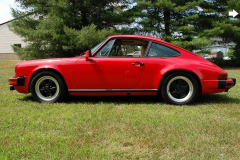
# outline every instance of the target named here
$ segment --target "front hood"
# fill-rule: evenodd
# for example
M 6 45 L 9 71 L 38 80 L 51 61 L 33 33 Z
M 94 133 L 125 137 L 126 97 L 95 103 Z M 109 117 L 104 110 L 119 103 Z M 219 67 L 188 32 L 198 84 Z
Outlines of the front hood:
M 42 59 L 32 60 L 19 62 L 21 63 L 18 63 L 22 65 L 27 64 L 33 64 L 44 63 L 44 62 L 48 63 L 52 63 L 62 61 L 68 61 L 72 59 L 74 57 L 71 57 L 67 58 L 56 58 Z
M 65 66 L 69 66 L 74 67 L 74 66 L 76 62 L 79 58 L 71 57 L 73 58 L 58 58 L 42 59 L 34 60 L 24 61 L 17 64 L 15 68 L 16 74 L 16 76 L 31 76 L 33 72 L 34 72 L 41 69 L 54 69 L 60 71 L 60 68 L 64 68 Z

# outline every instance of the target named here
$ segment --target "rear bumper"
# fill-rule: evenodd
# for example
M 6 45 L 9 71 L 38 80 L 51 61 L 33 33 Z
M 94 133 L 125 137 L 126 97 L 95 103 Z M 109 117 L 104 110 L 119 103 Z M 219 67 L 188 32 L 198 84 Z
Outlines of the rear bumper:
M 204 94 L 211 93 L 215 93 L 227 91 L 231 88 L 236 84 L 236 79 L 234 78 L 229 78 L 226 80 L 205 80 L 201 81 L 202 87 L 202 93 Z
M 235 86 L 236 82 L 236 79 L 234 78 L 229 78 L 226 80 L 218 80 L 218 89 L 227 89 L 225 88 L 229 89 L 230 86 L 230 88 L 234 86 Z

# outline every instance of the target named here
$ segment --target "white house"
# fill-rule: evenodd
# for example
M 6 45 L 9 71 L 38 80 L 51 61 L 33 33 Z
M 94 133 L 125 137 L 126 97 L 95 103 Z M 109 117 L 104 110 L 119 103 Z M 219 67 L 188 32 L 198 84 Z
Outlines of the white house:
M 220 38 L 213 38 L 210 40 L 214 40 L 217 42 L 213 45 L 207 46 L 206 47 L 202 47 L 202 49 L 198 50 L 194 50 L 191 52 L 197 53 L 203 50 L 211 52 L 209 53 L 212 54 L 219 52 L 222 52 L 223 54 L 223 56 L 228 56 L 227 53 L 227 51 L 228 53 L 230 49 L 235 47 L 236 45 L 236 44 L 232 42 L 228 43 L 224 43 L 222 39 Z M 209 54 L 208 52 L 207 54 Z
M 8 26 L 12 21 L 13 20 L 0 24 L 0 61 L 3 60 L 18 60 L 19 58 L 13 50 L 11 46 L 12 45 L 16 45 L 22 47 L 24 47 L 26 44 L 21 38 L 10 30 L 9 30 Z

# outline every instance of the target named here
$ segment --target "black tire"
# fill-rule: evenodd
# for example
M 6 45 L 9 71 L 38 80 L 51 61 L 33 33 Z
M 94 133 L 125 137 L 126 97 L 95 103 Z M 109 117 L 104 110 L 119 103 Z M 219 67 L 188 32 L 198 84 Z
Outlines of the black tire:
M 63 79 L 57 74 L 53 72 L 47 71 L 43 71 L 34 76 L 31 82 L 30 86 L 30 90 L 35 100 L 39 101 L 40 102 L 54 103 L 55 102 L 63 101 L 67 95 L 67 88 Z
M 167 76 L 163 81 L 161 85 L 161 94 L 164 100 L 168 103 L 178 105 L 182 105 L 189 104 L 194 101 L 198 94 L 199 87 L 197 82 L 195 78 L 190 74 L 185 72 L 176 72 Z

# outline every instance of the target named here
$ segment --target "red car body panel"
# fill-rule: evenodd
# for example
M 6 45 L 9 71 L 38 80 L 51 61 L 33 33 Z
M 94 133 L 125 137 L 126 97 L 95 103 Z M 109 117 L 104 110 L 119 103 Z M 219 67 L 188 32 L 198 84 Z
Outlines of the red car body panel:
M 103 96 L 128 95 L 156 95 L 162 79 L 167 74 L 174 71 L 184 71 L 190 73 L 196 77 L 201 85 L 201 93 L 205 94 L 208 93 L 213 93 L 222 92 L 232 87 L 234 85 L 227 86 L 222 89 L 218 89 L 218 79 L 220 74 L 228 74 L 217 66 L 201 57 L 181 48 L 156 38 L 144 36 L 128 35 L 119 35 L 115 36 L 110 36 L 93 54 L 87 61 L 86 57 L 82 56 L 70 58 L 60 58 L 36 60 L 21 62 L 15 66 L 15 70 L 16 72 L 15 77 L 25 77 L 24 85 L 13 85 L 15 82 L 10 83 L 19 93 L 29 93 L 29 86 L 34 75 L 42 70 L 52 70 L 59 73 L 65 81 L 70 94 L 71 95 L 97 96 L 99 95 Z M 117 38 L 131 38 L 149 41 L 162 44 L 178 51 L 182 54 L 177 57 L 94 57 L 94 54 L 111 39 L 115 39 Z M 144 65 L 132 65 L 132 63 L 144 63 Z M 226 82 L 233 82 L 229 78 Z
M 76 66 L 76 71 L 77 89 L 132 89 L 136 88 L 141 78 L 144 71 L 145 65 L 142 66 L 138 65 L 132 65 L 132 63 L 137 62 L 141 62 L 146 63 L 146 57 L 125 57 L 121 58 L 117 57 L 91 57 L 91 60 L 87 61 L 86 60 L 85 58 L 80 58 L 77 63 Z

